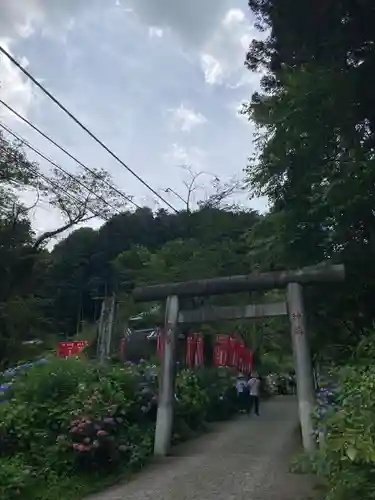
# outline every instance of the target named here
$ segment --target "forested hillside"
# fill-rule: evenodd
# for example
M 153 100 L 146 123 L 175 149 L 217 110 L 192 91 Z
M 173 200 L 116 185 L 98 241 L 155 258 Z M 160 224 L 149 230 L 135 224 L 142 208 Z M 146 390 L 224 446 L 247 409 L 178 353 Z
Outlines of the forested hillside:
M 2 172 L 3 209 L 1 215 L 1 325 L 2 361 L 4 365 L 22 356 L 22 342 L 34 339 L 53 339 L 56 335 L 71 336 L 80 331 L 84 323 L 93 323 L 98 319 L 102 298 L 114 292 L 123 293 L 133 283 L 209 277 L 249 272 L 257 263 L 250 255 L 247 239 L 250 231 L 260 223 L 263 217 L 253 211 L 225 205 L 220 195 L 209 198 L 195 212 L 189 209 L 173 215 L 162 209 L 154 213 L 147 207 L 131 211 L 127 209 L 115 215 L 107 212 L 100 200 L 88 193 L 86 199 L 79 178 L 62 177 L 57 173 L 53 184 L 44 181 L 39 166 L 29 162 L 19 145 L 2 138 L 0 157 Z M 30 222 L 32 210 L 20 201 L 21 190 L 37 190 L 48 201 L 59 208 L 66 221 L 57 231 L 61 232 L 87 220 L 100 213 L 106 220 L 98 231 L 85 227 L 75 230 L 48 252 L 46 245 L 55 234 L 48 233 L 35 237 Z M 91 180 L 93 190 L 102 189 L 104 198 L 106 176 L 100 171 L 99 177 L 85 178 L 85 184 Z M 75 200 L 69 195 L 73 189 L 80 198 Z M 66 184 L 66 192 L 61 190 L 63 180 Z

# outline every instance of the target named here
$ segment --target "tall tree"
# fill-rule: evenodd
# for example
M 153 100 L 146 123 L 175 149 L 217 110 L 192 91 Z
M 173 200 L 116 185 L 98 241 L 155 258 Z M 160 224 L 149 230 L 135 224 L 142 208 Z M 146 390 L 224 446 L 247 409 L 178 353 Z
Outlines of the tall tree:
M 320 304 L 319 308 L 326 318 L 346 316 L 350 305 L 350 319 L 356 322 L 357 330 L 371 324 L 375 318 L 372 306 L 372 298 L 375 291 L 375 227 L 374 196 L 375 166 L 374 161 L 375 103 L 371 83 L 375 81 L 374 34 L 371 27 L 375 17 L 374 3 L 365 0 L 360 2 L 342 1 L 323 3 L 314 0 L 277 2 L 273 0 L 250 0 L 249 4 L 256 17 L 260 28 L 267 31 L 269 37 L 251 44 L 246 63 L 251 70 L 263 69 L 262 92 L 254 94 L 250 103 L 244 106 L 243 112 L 258 125 L 257 150 L 248 167 L 247 174 L 249 184 L 256 194 L 267 195 L 273 204 L 273 210 L 282 223 L 284 245 L 287 258 L 296 265 L 310 264 L 328 258 L 344 261 L 348 272 L 347 286 L 335 291 L 340 301 L 329 300 L 330 290 L 314 299 L 327 299 L 332 306 L 329 311 Z
M 80 223 L 84 223 L 94 217 L 108 218 L 113 210 L 118 210 L 120 203 L 117 194 L 112 191 L 108 174 L 102 170 L 94 170 L 88 174 L 82 173 L 71 174 L 57 167 L 46 173 L 35 163 L 28 160 L 20 142 L 7 140 L 0 132 L 0 255 L 1 259 L 0 280 L 0 366 L 2 367 L 16 358 L 21 351 L 22 342 L 37 336 L 42 337 L 45 332 L 53 331 L 59 318 L 57 311 L 52 326 L 44 316 L 46 306 L 50 306 L 51 296 L 41 294 L 47 276 L 50 262 L 44 247 L 46 243 L 56 236 Z M 43 201 L 58 209 L 64 221 L 59 227 L 36 236 L 32 230 L 30 222 L 30 212 L 39 202 Z M 35 200 L 30 207 L 21 201 L 21 195 L 25 192 L 32 193 Z M 85 287 L 81 284 L 81 294 L 84 308 Z M 76 279 L 80 284 L 84 278 L 80 275 Z M 59 294 L 58 289 L 53 292 Z M 82 264 L 78 261 L 77 267 Z

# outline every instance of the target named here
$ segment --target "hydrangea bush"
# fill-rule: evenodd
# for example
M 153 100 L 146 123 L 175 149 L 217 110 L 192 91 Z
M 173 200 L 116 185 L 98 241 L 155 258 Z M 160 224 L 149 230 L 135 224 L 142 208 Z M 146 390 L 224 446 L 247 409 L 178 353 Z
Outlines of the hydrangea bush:
M 337 411 L 340 400 L 340 396 L 341 394 L 339 385 L 334 380 L 331 376 L 320 381 L 320 386 L 317 392 L 317 403 L 314 415 L 316 437 L 319 441 L 320 436 L 326 434 L 326 422 L 329 416 L 333 414 Z
M 0 498 L 5 500 L 18 497 L 39 500 L 46 498 L 46 486 L 52 488 L 52 481 L 58 498 L 64 498 L 58 488 L 59 483 L 64 484 L 68 481 L 83 487 L 77 491 L 77 497 L 86 492 L 85 487 L 99 477 L 100 481 L 119 470 L 135 470 L 142 466 L 151 454 L 155 426 L 157 402 L 157 368 L 143 363 L 136 365 L 129 363 L 122 366 L 102 366 L 83 360 L 70 360 L 54 359 L 47 362 L 43 361 L 11 370 L 4 374 L 1 381 L 0 430 L 0 468 L 1 472 Z M 234 382 L 227 369 L 194 371 L 184 370 L 178 373 L 176 387 L 176 414 L 174 434 L 174 441 L 186 440 L 190 431 L 201 430 L 205 421 L 229 417 L 236 407 L 233 401 Z
M 317 428 L 324 432 L 325 436 L 324 444 L 316 455 L 313 462 L 315 471 L 324 481 L 327 487 L 327 500 L 344 500 L 356 498 L 363 500 L 369 500 L 375 498 L 375 369 L 374 365 L 375 349 L 375 336 L 369 336 L 361 342 L 351 360 L 344 366 L 337 368 L 332 377 L 336 384 L 329 383 L 318 393 Z

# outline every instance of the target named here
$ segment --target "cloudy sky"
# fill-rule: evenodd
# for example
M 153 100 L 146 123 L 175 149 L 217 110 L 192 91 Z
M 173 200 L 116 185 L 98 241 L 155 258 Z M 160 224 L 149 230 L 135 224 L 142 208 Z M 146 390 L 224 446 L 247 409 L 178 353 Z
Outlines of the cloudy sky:
M 254 126 L 238 115 L 238 107 L 259 86 L 259 76 L 246 70 L 243 63 L 250 40 L 258 36 L 245 0 L 0 0 L 0 43 L 14 55 L 17 59 L 133 169 L 177 208 L 181 208 L 181 202 L 171 194 L 162 193 L 164 189 L 171 188 L 184 196 L 182 164 L 189 164 L 196 171 L 212 172 L 224 180 L 241 175 L 253 147 Z M 156 207 L 155 197 L 96 144 L 6 60 L 0 56 L 0 96 L 88 165 L 107 168 L 111 173 L 115 184 L 129 194 L 140 204 Z M 68 170 L 74 173 L 76 166 L 31 130 L 15 120 L 0 107 L 0 118 Z M 39 230 L 54 227 L 59 219 L 47 206 L 40 206 L 36 213 L 35 227 Z M 262 211 L 267 207 L 264 200 L 247 201 L 241 195 L 241 201 Z M 211 183 L 208 175 L 205 183 Z

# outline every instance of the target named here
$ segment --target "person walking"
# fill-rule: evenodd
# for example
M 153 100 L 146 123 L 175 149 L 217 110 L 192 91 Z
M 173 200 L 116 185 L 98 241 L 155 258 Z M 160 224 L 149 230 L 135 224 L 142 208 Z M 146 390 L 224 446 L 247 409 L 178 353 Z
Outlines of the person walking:
M 294 372 L 290 372 L 288 378 L 289 393 L 293 395 L 297 394 L 296 393 L 296 383 L 295 374 Z
M 260 386 L 261 382 L 260 378 L 258 374 L 252 374 L 248 381 L 249 399 L 249 412 L 250 414 L 253 408 L 254 408 L 255 415 L 259 416 L 259 406 Z
M 236 387 L 238 402 L 238 408 L 239 412 L 246 412 L 248 408 L 247 400 L 248 398 L 248 391 L 247 382 L 245 377 L 243 374 L 239 374 L 236 381 Z

